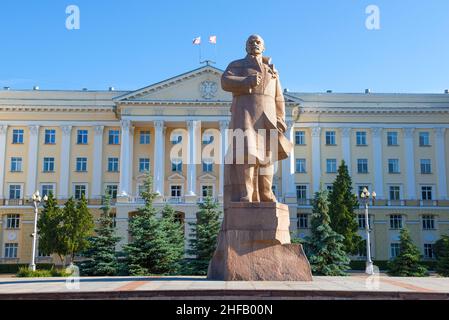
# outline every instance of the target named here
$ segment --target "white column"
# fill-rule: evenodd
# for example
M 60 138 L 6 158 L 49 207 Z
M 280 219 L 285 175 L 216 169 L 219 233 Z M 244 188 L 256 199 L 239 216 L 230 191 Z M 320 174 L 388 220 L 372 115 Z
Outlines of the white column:
M 352 175 L 351 154 L 351 133 L 352 129 L 350 128 L 343 128 L 341 132 L 342 132 L 342 141 L 343 159 L 345 162 L 348 168 L 349 174 Z
M 221 143 L 220 148 L 221 152 L 220 157 L 221 164 L 220 162 L 219 183 L 219 192 L 218 196 L 222 197 L 224 194 L 224 159 L 227 151 L 228 145 L 228 141 L 227 130 L 229 126 L 229 121 L 220 121 L 219 123 L 220 127 Z
M 129 151 L 130 155 L 129 168 L 129 193 L 130 195 L 134 194 L 133 186 L 134 160 L 134 154 L 133 150 L 134 142 L 134 133 L 135 127 L 133 126 L 130 127 L 129 142 Z
M 6 146 L 7 140 L 6 142 L 7 134 L 7 130 L 8 126 L 6 125 L 0 125 L 0 199 L 4 199 L 4 185 L 5 181 L 4 181 L 6 153 Z
M 405 128 L 404 131 L 405 158 L 406 160 L 406 170 L 407 190 L 406 199 L 412 200 L 416 199 L 416 193 L 415 172 L 415 168 L 414 145 L 414 134 L 415 128 Z
M 435 128 L 435 135 L 436 139 L 435 144 L 436 158 L 437 172 L 438 192 L 438 196 L 440 200 L 448 200 L 447 188 L 446 163 L 446 159 L 445 140 L 444 142 L 446 128 Z
M 121 142 L 120 163 L 120 183 L 119 192 L 120 196 L 125 198 L 129 196 L 129 185 L 130 151 L 129 141 L 130 131 L 130 120 L 121 120 L 121 138 L 122 144 Z
M 373 158 L 374 166 L 374 186 L 373 190 L 375 190 L 377 198 L 382 199 L 384 198 L 383 181 L 383 170 L 384 166 L 382 152 L 382 128 L 373 128 L 372 131 Z
M 104 126 L 94 126 L 94 145 L 93 166 L 93 170 L 92 193 L 92 197 L 95 199 L 101 199 L 103 192 L 102 182 L 103 174 L 103 136 Z
M 295 182 L 295 156 L 294 147 L 291 153 L 287 159 L 282 160 L 282 188 L 284 197 L 296 197 Z M 287 121 L 287 127 L 286 136 L 294 146 L 294 139 L 295 132 L 294 121 Z
M 154 160 L 154 175 L 153 173 L 154 181 L 154 192 L 155 192 L 162 196 L 164 195 L 165 163 L 164 159 L 165 139 L 164 121 L 160 120 L 154 122 L 155 131 Z
M 313 193 L 318 192 L 320 187 L 321 171 L 321 154 L 320 150 L 321 146 L 321 128 L 319 127 L 313 127 L 312 130 L 312 166 L 313 188 Z
M 28 155 L 27 177 L 26 186 L 26 198 L 31 198 L 32 194 L 36 191 L 37 165 L 37 161 L 39 142 L 39 126 L 33 125 L 29 127 Z
M 58 199 L 69 199 L 69 178 L 70 174 L 71 142 L 71 136 L 72 126 L 61 126 L 62 135 L 61 146 L 61 151 L 59 163 L 60 169 L 60 175 L 58 191 Z
M 199 143 L 198 139 L 201 127 L 201 121 L 195 121 L 189 120 L 191 121 L 187 121 L 188 131 L 188 149 L 189 155 L 188 160 L 189 158 L 187 177 L 188 189 L 186 195 L 189 196 L 196 196 L 196 185 L 197 180 L 196 173 L 196 166 L 198 162 L 198 156 L 197 152 Z

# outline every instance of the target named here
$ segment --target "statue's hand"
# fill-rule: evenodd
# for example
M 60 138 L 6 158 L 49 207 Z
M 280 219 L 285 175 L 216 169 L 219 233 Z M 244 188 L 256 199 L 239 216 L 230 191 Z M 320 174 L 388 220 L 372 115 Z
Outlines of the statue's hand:
M 262 74 L 260 73 L 256 73 L 258 74 L 248 76 L 247 79 L 248 83 L 250 87 L 255 87 L 261 84 L 262 80 Z
M 279 130 L 283 133 L 285 133 L 287 130 L 287 126 L 286 124 L 282 119 L 278 118 L 277 121 L 277 126 Z

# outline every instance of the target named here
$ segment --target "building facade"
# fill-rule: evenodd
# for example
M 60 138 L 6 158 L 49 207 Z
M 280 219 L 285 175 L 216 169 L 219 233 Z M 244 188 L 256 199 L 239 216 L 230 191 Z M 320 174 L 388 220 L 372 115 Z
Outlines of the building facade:
M 199 201 L 209 195 L 223 201 L 223 164 L 217 161 L 226 151 L 228 141 L 227 132 L 230 116 L 231 95 L 221 90 L 220 81 L 222 71 L 211 66 L 205 66 L 135 91 L 43 91 L 39 90 L 17 91 L 6 88 L 0 92 L 0 263 L 29 263 L 31 259 L 31 237 L 34 215 L 29 199 L 37 189 L 43 194 L 54 193 L 61 205 L 70 197 L 80 198 L 84 193 L 94 214 L 98 215 L 102 194 L 109 191 L 115 200 L 113 210 L 122 245 L 128 241 L 128 220 L 142 203 L 139 193 L 146 171 L 154 176 L 154 190 L 160 194 L 154 203 L 158 208 L 170 202 L 185 222 L 186 236 L 190 233 L 188 222 L 195 221 Z M 411 230 L 412 237 L 426 259 L 433 259 L 433 244 L 443 234 L 449 234 L 449 94 L 371 94 L 298 93 L 285 91 L 288 136 L 294 144 L 294 155 L 277 164 L 273 190 L 280 201 L 290 205 L 291 230 L 302 238 L 310 233 L 311 197 L 321 187 L 330 188 L 342 159 L 348 164 L 356 195 L 365 187 L 377 193 L 377 199 L 370 203 L 370 211 L 373 259 L 386 261 L 397 254 L 400 228 L 406 227 Z M 364 236 L 363 210 L 359 209 L 360 234 Z M 38 253 L 37 262 L 51 262 L 52 258 Z M 212 146 L 214 150 L 211 157 L 202 157 Z M 185 149 L 181 156 L 174 151 L 178 146 Z

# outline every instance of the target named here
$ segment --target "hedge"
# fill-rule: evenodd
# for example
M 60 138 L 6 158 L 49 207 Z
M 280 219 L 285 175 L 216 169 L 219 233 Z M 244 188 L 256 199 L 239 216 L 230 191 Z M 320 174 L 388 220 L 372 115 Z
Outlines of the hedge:
M 19 270 L 19 268 L 23 267 L 27 267 L 30 265 L 28 264 L 0 264 L 0 274 L 16 274 Z M 55 264 L 37 264 L 36 267 L 39 270 L 51 270 L 54 265 Z
M 350 262 L 350 269 L 359 271 L 360 270 L 365 270 L 366 266 L 366 261 L 362 260 L 354 260 Z M 374 260 L 373 263 L 376 266 L 382 271 L 386 271 L 388 268 L 388 260 Z M 421 264 L 425 266 L 429 271 L 431 271 L 435 270 L 436 265 L 436 261 L 421 261 Z

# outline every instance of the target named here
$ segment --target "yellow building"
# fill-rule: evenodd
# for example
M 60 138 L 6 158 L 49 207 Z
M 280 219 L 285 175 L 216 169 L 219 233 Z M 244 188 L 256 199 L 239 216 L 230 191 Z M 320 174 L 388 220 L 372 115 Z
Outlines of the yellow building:
M 0 94 L 0 263 L 29 263 L 31 258 L 31 236 L 34 216 L 32 207 L 28 200 L 36 189 L 43 194 L 54 192 L 61 204 L 71 196 L 78 198 L 84 193 L 89 200 L 89 207 L 98 213 L 100 198 L 106 188 L 115 198 L 114 210 L 118 232 L 122 237 L 121 246 L 128 241 L 128 219 L 142 203 L 138 192 L 147 169 L 154 175 L 154 188 L 160 195 L 156 200 L 156 207 L 170 202 L 185 220 L 186 235 L 190 234 L 188 222 L 195 221 L 198 200 L 207 195 L 212 195 L 221 201 L 223 193 L 223 165 L 208 158 L 193 160 L 195 155 L 214 145 L 215 156 L 223 154 L 227 145 L 226 131 L 230 117 L 231 96 L 219 88 L 222 71 L 211 66 L 206 66 L 135 91 L 116 91 L 112 88 L 106 91 L 48 91 L 40 90 L 18 91 L 5 88 Z M 279 200 L 289 205 L 291 216 L 291 230 L 303 237 L 310 232 L 310 200 L 321 184 L 330 188 L 342 159 L 349 165 L 356 194 L 365 186 L 377 192 L 377 198 L 370 206 L 373 258 L 386 261 L 397 253 L 400 227 L 407 227 L 425 257 L 432 258 L 432 245 L 441 235 L 449 233 L 449 200 L 448 196 L 449 162 L 449 94 L 371 94 L 298 93 L 286 91 L 288 136 L 295 145 L 294 155 L 278 164 L 273 188 Z M 173 155 L 173 149 L 183 146 L 188 151 L 178 158 Z M 51 257 L 38 257 L 37 262 L 51 262 Z M 363 219 L 359 219 L 360 227 L 364 226 Z

